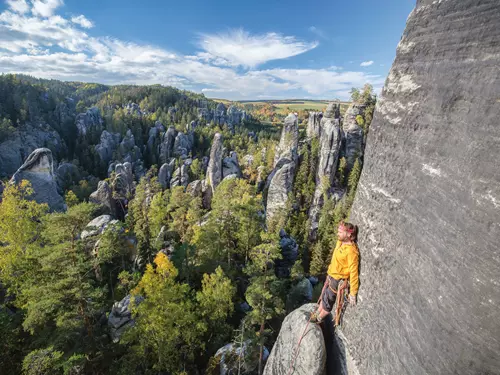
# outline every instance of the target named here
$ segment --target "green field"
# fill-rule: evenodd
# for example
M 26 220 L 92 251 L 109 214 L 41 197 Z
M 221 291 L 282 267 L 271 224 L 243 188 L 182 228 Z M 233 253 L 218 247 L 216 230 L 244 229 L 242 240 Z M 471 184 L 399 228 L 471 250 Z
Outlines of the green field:
M 325 100 L 313 100 L 291 99 L 285 100 L 263 100 L 259 101 L 255 100 L 241 101 L 236 102 L 244 105 L 248 105 L 261 106 L 267 104 L 272 104 L 277 110 L 283 114 L 285 114 L 291 111 L 309 110 L 318 111 L 324 111 L 329 101 Z M 222 99 L 212 99 L 215 101 L 221 102 L 229 106 L 232 102 L 228 100 Z M 341 102 L 341 109 L 343 113 L 347 108 L 350 103 L 348 102 Z

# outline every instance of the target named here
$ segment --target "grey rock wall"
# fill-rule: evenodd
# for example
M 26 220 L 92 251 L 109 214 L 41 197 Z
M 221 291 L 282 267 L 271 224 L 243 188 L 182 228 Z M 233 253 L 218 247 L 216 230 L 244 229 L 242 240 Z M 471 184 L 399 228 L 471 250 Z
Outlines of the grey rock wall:
M 361 375 L 424 374 L 459 375 L 498 374 L 500 367 L 500 258 L 499 254 L 500 230 L 500 102 L 500 2 L 496 0 L 420 0 L 408 19 L 406 29 L 397 49 L 397 54 L 376 109 L 365 154 L 365 163 L 351 217 L 360 226 L 361 280 L 358 306 L 346 314 L 344 331 L 348 348 Z

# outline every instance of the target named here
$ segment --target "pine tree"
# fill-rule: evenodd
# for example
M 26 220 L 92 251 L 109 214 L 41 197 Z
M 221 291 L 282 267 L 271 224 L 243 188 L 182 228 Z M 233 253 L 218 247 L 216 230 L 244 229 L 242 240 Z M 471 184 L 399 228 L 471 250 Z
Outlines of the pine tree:
M 259 350 L 259 365 L 258 374 L 262 374 L 263 366 L 263 350 L 268 333 L 265 329 L 266 322 L 275 317 L 284 314 L 284 304 L 279 295 L 280 286 L 280 282 L 276 276 L 272 267 L 274 261 L 281 258 L 281 254 L 277 238 L 274 234 L 268 233 L 262 233 L 261 236 L 263 242 L 252 250 L 250 254 L 251 263 L 247 266 L 245 271 L 250 277 L 250 283 L 245 294 L 246 299 L 252 309 L 248 314 L 246 318 L 247 324 L 259 326 L 257 334 Z

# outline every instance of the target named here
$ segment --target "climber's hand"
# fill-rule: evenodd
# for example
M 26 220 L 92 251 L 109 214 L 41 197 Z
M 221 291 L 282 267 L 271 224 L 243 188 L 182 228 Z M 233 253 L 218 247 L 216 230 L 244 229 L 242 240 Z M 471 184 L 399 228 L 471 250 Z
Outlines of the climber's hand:
M 353 306 L 356 306 L 356 296 L 354 296 L 350 295 L 349 298 L 349 304 Z

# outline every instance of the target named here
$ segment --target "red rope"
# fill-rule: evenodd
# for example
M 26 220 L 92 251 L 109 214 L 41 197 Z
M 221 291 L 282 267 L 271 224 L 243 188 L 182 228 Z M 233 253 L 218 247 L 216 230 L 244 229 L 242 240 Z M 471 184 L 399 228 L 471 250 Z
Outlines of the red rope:
M 311 312 L 310 315 L 309 319 L 305 327 L 303 332 L 298 341 L 297 345 L 295 349 L 295 353 L 290 367 L 288 373 L 288 375 L 294 374 L 293 373 L 294 369 L 294 365 L 297 357 L 298 357 L 299 349 L 301 342 L 306 332 L 311 320 L 313 312 Z M 325 283 L 319 298 L 317 302 L 317 305 L 319 305 L 324 291 L 326 286 L 326 283 Z

